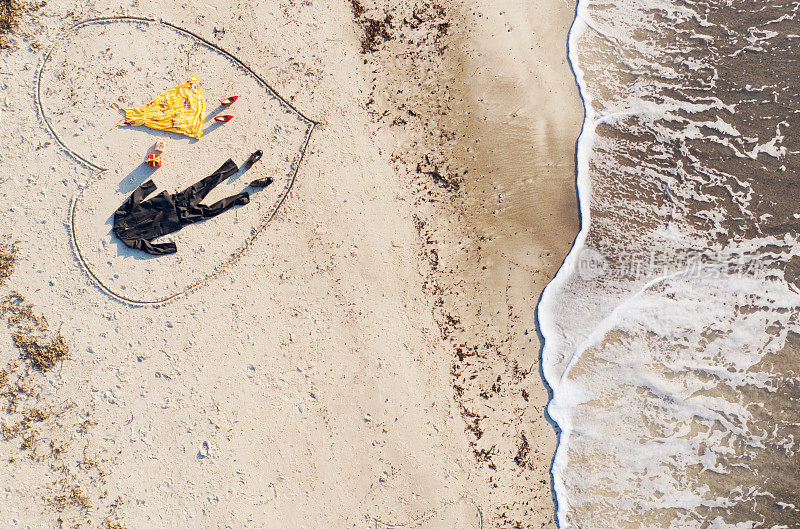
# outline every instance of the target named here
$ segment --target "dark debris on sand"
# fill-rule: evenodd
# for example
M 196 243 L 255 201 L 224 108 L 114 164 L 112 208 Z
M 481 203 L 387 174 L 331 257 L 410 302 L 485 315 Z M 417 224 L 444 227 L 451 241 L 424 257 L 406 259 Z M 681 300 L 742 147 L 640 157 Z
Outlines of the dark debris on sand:
M 21 14 L 25 12 L 34 11 L 46 5 L 46 2 L 34 2 L 18 0 L 0 0 L 0 49 L 5 49 L 11 47 L 11 42 L 7 37 L 18 28 Z
M 8 48 L 10 44 L 6 36 L 18 28 L 20 14 L 26 6 L 21 0 L 0 0 L 0 48 Z
M 19 294 L 13 292 L 0 300 L 0 317 L 6 320 L 14 343 L 19 349 L 22 360 L 13 361 L 0 368 L 0 433 L 0 451 L 9 454 L 5 462 L 11 466 L 20 458 L 43 465 L 52 479 L 42 489 L 41 498 L 53 512 L 57 527 L 98 527 L 102 529 L 126 529 L 119 521 L 118 507 L 124 503 L 121 496 L 112 501 L 108 496 L 105 465 L 109 461 L 88 450 L 88 446 L 72 442 L 75 435 L 85 436 L 91 427 L 97 424 L 93 417 L 93 409 L 78 408 L 73 402 L 57 403 L 42 390 L 45 374 L 68 356 L 68 347 L 61 333 L 50 331 L 44 317 L 35 313 L 32 305 Z M 0 242 L 0 287 L 13 275 L 16 252 L 14 246 Z M 10 443 L 17 443 L 18 450 L 14 452 L 7 450 Z
M 32 305 L 26 302 L 21 294 L 13 292 L 0 301 L 0 317 L 6 318 L 12 333 L 12 337 L 15 344 L 20 350 L 22 358 L 26 360 L 35 368 L 40 371 L 46 371 L 53 368 L 56 364 L 68 356 L 69 352 L 68 347 L 61 333 L 49 331 L 47 322 L 45 318 L 34 313 Z M 0 286 L 13 274 L 17 250 L 13 245 L 0 243 Z
M 453 97 L 450 91 L 453 73 L 448 69 L 454 54 L 448 54 L 452 40 L 450 15 L 439 0 L 411 0 L 401 3 L 380 1 L 350 0 L 354 22 L 358 26 L 364 63 L 370 65 L 372 82 L 365 106 L 376 122 L 385 122 L 409 135 L 409 149 L 392 153 L 392 161 L 411 170 L 417 181 L 425 187 L 428 183 L 434 184 L 435 189 L 429 189 L 426 200 L 437 200 L 436 189 L 441 189 L 451 192 L 459 191 L 466 169 L 452 165 L 452 151 L 457 139 L 448 115 L 452 110 Z M 402 88 L 397 85 L 398 78 L 410 80 Z
M 15 247 L 5 244 L 0 243 L 0 285 L 2 285 L 9 276 L 13 273 L 16 253 Z
M 18 0 L 0 0 L 0 32 L 5 33 L 10 32 L 17 28 L 20 12 L 24 9 L 25 5 Z
M 45 318 L 34 313 L 32 305 L 29 305 L 19 293 L 10 293 L 0 304 L 0 316 L 6 317 L 11 328 L 13 341 L 20 350 L 22 357 L 40 371 L 46 371 L 53 368 L 57 363 L 68 356 L 69 351 L 64 339 L 60 332 L 50 332 Z
M 350 0 L 352 9 L 356 23 L 362 27 L 364 33 L 361 38 L 362 54 L 376 52 L 380 45 L 392 38 L 390 31 L 392 27 L 392 16 L 388 13 L 381 19 L 372 18 L 365 16 L 365 9 L 359 0 Z

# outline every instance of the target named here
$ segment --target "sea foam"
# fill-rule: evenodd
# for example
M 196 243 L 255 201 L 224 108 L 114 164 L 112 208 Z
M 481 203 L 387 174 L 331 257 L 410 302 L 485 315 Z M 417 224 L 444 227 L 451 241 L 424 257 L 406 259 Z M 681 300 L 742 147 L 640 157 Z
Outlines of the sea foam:
M 800 168 L 788 139 L 800 126 L 800 73 L 787 66 L 800 50 L 792 31 L 800 4 L 780 1 L 754 9 L 753 3 L 733 0 L 724 3 L 660 0 L 580 1 L 569 37 L 569 57 L 585 108 L 585 119 L 575 155 L 582 228 L 561 269 L 542 295 L 537 316 L 543 336 L 542 370 L 553 396 L 547 410 L 560 432 L 552 469 L 559 527 L 702 528 L 800 527 L 794 482 L 800 469 L 796 439 L 800 438 L 799 334 L 800 272 L 794 176 Z

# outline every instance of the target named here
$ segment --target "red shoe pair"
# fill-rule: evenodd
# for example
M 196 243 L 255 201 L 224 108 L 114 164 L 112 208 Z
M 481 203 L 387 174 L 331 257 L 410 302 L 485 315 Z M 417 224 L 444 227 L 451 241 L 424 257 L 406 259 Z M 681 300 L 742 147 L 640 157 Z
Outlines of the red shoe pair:
M 221 101 L 221 106 L 229 106 L 237 100 L 239 96 L 231 96 Z M 234 116 L 227 114 L 225 115 L 221 115 L 214 117 L 215 121 L 221 122 L 225 122 L 230 121 Z

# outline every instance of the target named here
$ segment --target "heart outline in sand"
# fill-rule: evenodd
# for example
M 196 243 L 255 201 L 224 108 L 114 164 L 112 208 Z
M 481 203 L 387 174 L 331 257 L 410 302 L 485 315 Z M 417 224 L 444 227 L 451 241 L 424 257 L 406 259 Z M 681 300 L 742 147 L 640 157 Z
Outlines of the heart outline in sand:
M 38 111 L 45 126 L 60 147 L 76 161 L 94 172 L 72 198 L 69 209 L 68 222 L 72 249 L 82 268 L 102 292 L 119 301 L 134 305 L 161 305 L 187 294 L 205 285 L 238 261 L 270 222 L 286 199 L 295 181 L 313 131 L 317 123 L 306 116 L 282 97 L 260 76 L 234 55 L 190 31 L 170 23 L 145 17 L 117 16 L 87 19 L 72 26 L 62 33 L 49 47 L 42 60 L 36 75 L 35 96 Z M 108 173 L 108 169 L 92 161 L 86 156 L 69 147 L 58 133 L 48 117 L 42 98 L 42 81 L 45 70 L 55 51 L 71 34 L 87 25 L 125 23 L 145 25 L 158 25 L 190 38 L 228 60 L 263 87 L 271 98 L 276 99 L 286 112 L 293 112 L 306 127 L 297 156 L 292 162 L 287 180 L 277 199 L 261 218 L 257 225 L 251 227 L 250 233 L 234 251 L 206 273 L 202 273 L 184 287 L 168 293 L 145 299 L 128 295 L 106 282 L 93 269 L 83 252 L 79 240 L 76 220 L 77 210 L 87 189 Z

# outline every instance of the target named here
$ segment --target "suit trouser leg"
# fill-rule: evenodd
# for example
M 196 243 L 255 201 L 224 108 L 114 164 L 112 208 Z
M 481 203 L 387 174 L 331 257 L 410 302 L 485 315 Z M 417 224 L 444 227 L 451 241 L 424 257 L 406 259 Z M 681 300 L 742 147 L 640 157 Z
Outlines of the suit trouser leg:
M 243 205 L 249 203 L 249 194 L 245 192 L 227 197 L 220 200 L 211 205 L 206 205 L 200 204 L 191 208 L 193 215 L 199 215 L 200 219 L 210 218 L 220 214 L 234 206 L 239 205 Z
M 217 185 L 237 172 L 238 168 L 234 162 L 229 159 L 218 169 L 214 173 L 174 195 L 173 199 L 176 205 L 183 206 L 190 208 L 197 206 Z

